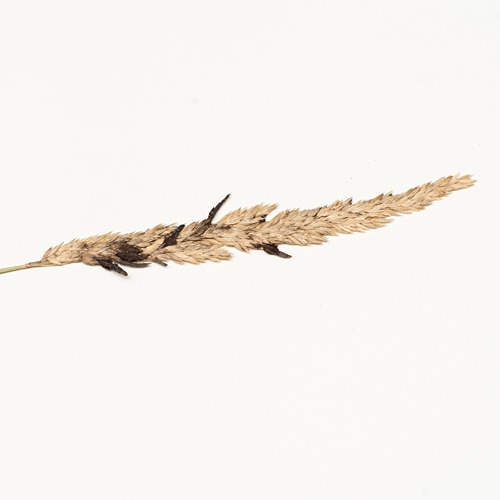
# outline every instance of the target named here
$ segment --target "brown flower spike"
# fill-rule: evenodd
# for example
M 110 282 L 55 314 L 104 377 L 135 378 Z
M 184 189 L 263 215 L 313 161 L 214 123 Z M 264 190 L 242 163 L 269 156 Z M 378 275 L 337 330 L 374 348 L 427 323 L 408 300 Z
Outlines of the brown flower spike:
M 145 231 L 124 234 L 112 233 L 75 240 L 48 249 L 40 260 L 22 265 L 0 269 L 0 274 L 35 267 L 58 266 L 80 262 L 93 266 L 97 266 L 127 276 L 127 272 L 120 266 L 144 267 L 152 263 L 166 265 L 166 261 L 197 264 L 208 260 L 215 261 L 227 260 L 232 256 L 225 247 L 231 247 L 244 251 L 259 249 L 271 255 L 287 258 L 291 256 L 279 250 L 278 245 L 311 245 L 324 243 L 329 236 L 359 232 L 384 226 L 395 216 L 422 210 L 434 201 L 446 196 L 451 192 L 472 186 L 475 182 L 469 175 L 461 176 L 456 175 L 442 178 L 434 182 L 424 184 L 397 195 L 383 194 L 369 200 L 363 200 L 353 203 L 351 199 L 335 202 L 326 206 L 304 210 L 295 209 L 282 211 L 269 220 L 265 220 L 268 214 L 277 208 L 276 204 L 267 205 L 261 204 L 248 208 L 241 208 L 224 215 L 217 223 L 212 222 L 229 195 L 212 209 L 206 219 L 185 225 L 158 225 Z

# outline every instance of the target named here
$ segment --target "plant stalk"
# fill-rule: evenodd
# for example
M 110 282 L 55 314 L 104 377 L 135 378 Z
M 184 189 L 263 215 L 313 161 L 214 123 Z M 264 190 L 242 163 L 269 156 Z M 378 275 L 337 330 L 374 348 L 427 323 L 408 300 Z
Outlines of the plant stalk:
M 32 262 L 20 265 L 2 268 L 0 268 L 0 274 L 3 274 L 16 271 L 37 267 L 45 267 L 52 266 L 54 265 L 49 262 L 45 261 L 35 261 L 37 262 Z

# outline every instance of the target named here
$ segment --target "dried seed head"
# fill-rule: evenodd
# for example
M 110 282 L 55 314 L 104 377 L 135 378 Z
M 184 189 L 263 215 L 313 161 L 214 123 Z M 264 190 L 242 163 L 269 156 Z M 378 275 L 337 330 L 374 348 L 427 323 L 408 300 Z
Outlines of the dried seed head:
M 127 272 L 119 266 L 144 267 L 152 263 L 166 265 L 166 261 L 197 264 L 208 260 L 215 261 L 227 260 L 232 256 L 224 247 L 231 247 L 244 251 L 260 249 L 271 255 L 286 258 L 291 256 L 279 250 L 278 245 L 310 245 L 323 243 L 328 236 L 361 232 L 386 225 L 396 216 L 422 210 L 433 202 L 455 191 L 472 186 L 475 182 L 469 175 L 461 176 L 456 175 L 447 177 L 415 187 L 401 194 L 382 194 L 374 198 L 353 203 L 352 198 L 312 209 L 301 210 L 295 209 L 282 211 L 269 220 L 265 218 L 278 206 L 261 204 L 248 208 L 241 208 L 224 215 L 218 223 L 212 222 L 229 195 L 211 209 L 206 219 L 186 225 L 158 225 L 145 231 L 124 234 L 112 233 L 74 240 L 48 249 L 40 261 L 18 266 L 0 269 L 0 273 L 35 267 L 64 265 L 79 262 L 103 268 L 127 276 Z

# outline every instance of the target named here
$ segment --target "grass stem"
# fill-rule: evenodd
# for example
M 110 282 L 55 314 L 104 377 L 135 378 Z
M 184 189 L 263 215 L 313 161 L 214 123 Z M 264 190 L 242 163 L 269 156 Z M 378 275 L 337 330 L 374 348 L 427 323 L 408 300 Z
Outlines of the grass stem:
M 0 268 L 0 274 L 3 274 L 16 271 L 37 267 L 45 267 L 54 265 L 50 263 L 45 261 L 35 261 L 37 262 L 32 262 L 20 265 L 2 268 Z

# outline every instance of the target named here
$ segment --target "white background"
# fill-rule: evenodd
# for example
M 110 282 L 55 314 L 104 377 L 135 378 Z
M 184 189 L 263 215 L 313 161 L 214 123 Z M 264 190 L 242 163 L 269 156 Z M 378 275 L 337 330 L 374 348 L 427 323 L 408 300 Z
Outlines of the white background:
M 282 247 L 295 257 L 286 261 L 255 251 L 224 263 L 131 270 L 129 279 L 83 264 L 0 275 L 0 499 L 111 499 L 500 499 L 499 272 L 500 2 L 487 0 L 453 1 L 214 1 L 0 2 L 0 133 L 1 267 L 37 260 L 50 245 L 110 230 L 140 230 L 155 224 L 199 220 L 227 193 L 233 194 L 222 212 L 262 202 L 279 202 L 281 208 L 310 208 L 345 197 L 366 198 L 391 190 L 398 192 L 448 174 L 471 173 L 479 182 L 418 214 L 403 216 L 387 227 L 364 234 L 337 237 L 317 248 Z

